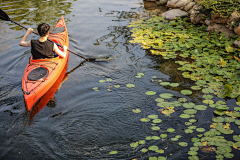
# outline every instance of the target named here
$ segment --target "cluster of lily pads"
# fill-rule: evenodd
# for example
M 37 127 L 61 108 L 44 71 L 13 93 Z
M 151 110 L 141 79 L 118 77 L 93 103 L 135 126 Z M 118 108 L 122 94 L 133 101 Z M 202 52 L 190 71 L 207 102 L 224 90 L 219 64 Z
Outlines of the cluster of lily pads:
M 199 159 L 197 155 L 200 148 L 203 153 L 216 152 L 216 159 L 233 158 L 234 156 L 231 152 L 233 148 L 240 150 L 240 135 L 234 135 L 232 139 L 238 142 L 226 141 L 224 135 L 234 133 L 230 126 L 234 123 L 240 127 L 240 107 L 235 107 L 233 110 L 228 107 L 224 101 L 218 100 L 217 102 L 213 102 L 214 94 L 220 98 L 230 97 L 239 99 L 240 91 L 239 75 L 240 67 L 240 50 L 231 46 L 237 37 L 236 35 L 228 39 L 223 33 L 211 32 L 206 32 L 206 26 L 196 26 L 189 22 L 189 18 L 178 18 L 170 22 L 159 16 L 154 16 L 147 20 L 142 19 L 138 21 L 134 21 L 129 25 L 132 29 L 133 40 L 129 41 L 132 43 L 139 43 L 143 49 L 149 49 L 153 55 L 160 55 L 165 59 L 174 59 L 181 67 L 177 68 L 181 71 L 184 78 L 189 78 L 196 82 L 196 86 L 191 87 L 192 90 L 200 90 L 204 93 L 203 98 L 204 105 L 196 105 L 191 102 L 187 103 L 185 98 L 179 98 L 178 101 L 165 101 L 174 97 L 170 93 L 159 94 L 160 98 L 156 98 L 157 106 L 162 108 L 158 110 L 164 115 L 169 116 L 175 112 L 175 107 L 181 106 L 185 108 L 180 116 L 181 118 L 190 119 L 184 123 L 188 126 L 184 131 L 187 135 L 194 132 L 198 133 L 197 137 L 192 138 L 193 145 L 188 153 L 190 159 Z M 206 110 L 208 106 L 212 108 L 217 108 L 214 112 L 215 116 L 212 120 L 211 128 L 208 132 L 203 128 L 198 128 L 193 124 L 198 121 L 194 117 L 199 112 Z M 178 87 L 178 84 L 174 84 L 169 82 L 163 82 L 160 80 L 160 85 L 167 86 Z M 156 131 L 160 131 L 160 126 L 157 126 L 152 120 L 152 130 Z M 181 93 L 187 95 L 191 95 L 193 91 L 187 90 L 182 90 Z M 142 118 L 141 122 L 151 122 L 152 114 L 151 117 Z M 150 96 L 157 93 L 153 91 L 147 91 L 146 94 Z M 187 142 L 181 142 L 182 146 L 188 146 Z M 177 141 L 179 137 L 170 138 L 173 141 Z M 157 122 L 162 122 L 158 118 Z M 153 139 L 158 139 L 158 137 L 154 137 Z M 145 152 L 150 149 L 144 149 Z M 236 105 L 240 104 L 238 101 Z
M 234 48 L 231 46 L 238 36 L 234 36 L 230 38 L 225 37 L 225 33 L 211 32 L 206 32 L 206 26 L 197 26 L 189 22 L 189 18 L 183 18 L 185 19 L 178 18 L 169 22 L 163 18 L 165 17 L 153 16 L 147 20 L 142 19 L 137 21 L 132 21 L 128 27 L 132 27 L 132 35 L 134 38 L 129 42 L 134 43 L 139 43 L 143 49 L 149 49 L 153 55 L 161 55 L 165 59 L 175 59 L 175 62 L 182 66 L 177 69 L 183 71 L 184 78 L 189 78 L 196 81 L 196 88 L 201 89 L 205 93 L 213 93 L 219 97 L 225 97 L 236 98 L 240 96 L 240 85 L 238 76 L 240 69 L 240 49 Z

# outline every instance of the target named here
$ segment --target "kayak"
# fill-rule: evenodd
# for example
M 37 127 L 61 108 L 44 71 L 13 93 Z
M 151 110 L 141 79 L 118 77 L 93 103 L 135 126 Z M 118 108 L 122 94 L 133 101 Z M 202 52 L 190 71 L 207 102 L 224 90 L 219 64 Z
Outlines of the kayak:
M 69 54 L 67 50 L 67 53 L 66 58 L 59 57 L 51 58 L 40 59 L 34 60 L 31 56 L 23 74 L 22 81 L 22 88 L 25 101 L 26 107 L 28 111 L 31 111 L 34 105 L 54 84 L 63 72 L 66 72 L 66 68 L 68 64 L 69 58 Z M 67 29 L 64 19 L 63 15 L 61 18 L 53 28 L 50 32 L 48 39 L 62 46 L 66 45 L 69 49 L 69 41 Z M 63 50 L 62 48 L 59 49 Z

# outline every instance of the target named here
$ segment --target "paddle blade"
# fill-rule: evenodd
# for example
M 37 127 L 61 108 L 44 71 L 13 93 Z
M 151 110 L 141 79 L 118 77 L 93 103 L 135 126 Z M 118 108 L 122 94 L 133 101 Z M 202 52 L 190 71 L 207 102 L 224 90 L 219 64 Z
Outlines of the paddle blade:
M 0 9 L 0 19 L 8 21 L 10 21 L 10 19 L 8 15 L 3 11 Z

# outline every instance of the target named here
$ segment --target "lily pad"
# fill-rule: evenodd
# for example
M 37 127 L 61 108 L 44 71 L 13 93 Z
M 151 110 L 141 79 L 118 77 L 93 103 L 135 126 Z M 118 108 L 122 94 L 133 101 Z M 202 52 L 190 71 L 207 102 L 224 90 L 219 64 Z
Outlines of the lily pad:
M 164 99 L 162 98 L 156 98 L 155 101 L 158 102 L 164 102 Z
M 203 105 L 197 105 L 193 107 L 195 108 L 194 109 L 203 111 L 207 109 L 207 106 Z
M 133 84 L 127 84 L 126 87 L 130 88 L 134 88 L 136 86 Z
M 132 111 L 135 113 L 140 113 L 142 111 L 139 109 L 133 109 Z
M 199 132 L 204 132 L 206 130 L 203 128 L 197 128 L 196 131 Z
M 140 119 L 142 122 L 149 122 L 151 120 L 148 118 L 144 118 Z
M 160 85 L 165 86 L 170 85 L 170 82 L 163 82 L 159 83 Z
M 168 132 L 172 133 L 173 132 L 176 130 L 173 128 L 168 128 L 167 131 Z
M 181 94 L 186 95 L 191 95 L 192 93 L 192 91 L 188 90 L 183 90 L 182 89 Z
M 169 93 L 163 93 L 159 95 L 160 97 L 165 99 L 169 99 L 173 97 L 173 95 Z
M 162 138 L 166 138 L 167 136 L 167 134 L 161 134 L 160 137 Z
M 117 151 L 113 151 L 109 152 L 109 154 L 117 154 L 119 152 Z
M 135 143 L 131 143 L 130 145 L 133 149 L 134 148 L 138 147 L 138 143 L 136 141 Z
M 151 119 L 158 119 L 158 115 L 148 115 L 147 117 Z
M 188 143 L 186 142 L 179 142 L 179 145 L 183 147 L 189 146 L 188 145 Z
M 185 133 L 193 133 L 193 130 L 191 129 L 187 129 L 186 128 Z
M 150 146 L 148 149 L 152 151 L 155 151 L 159 149 L 158 146 Z
M 163 121 L 160 119 L 155 119 L 154 118 L 153 123 L 161 123 Z
M 144 148 L 142 150 L 141 148 L 141 152 L 145 153 L 149 150 L 145 148 Z
M 197 110 L 193 109 L 188 109 L 184 110 L 184 113 L 187 114 L 196 114 L 197 112 Z
M 160 130 L 160 127 L 156 126 L 152 126 L 154 127 L 151 127 L 151 129 L 157 131 L 155 130 Z
M 198 154 L 196 151 L 189 151 L 188 153 L 189 155 L 193 155 L 194 156 Z
M 153 91 L 148 91 L 144 94 L 149 95 L 155 95 L 157 93 Z
M 183 118 L 189 118 L 192 117 L 188 114 L 181 114 L 180 117 Z
M 99 83 L 105 83 L 107 81 L 105 80 L 99 80 Z
M 213 122 L 220 123 L 224 122 L 226 120 L 222 117 L 215 117 L 217 118 L 213 118 Z
M 195 104 L 191 102 L 187 103 L 183 103 L 183 107 L 188 108 L 194 108 Z
M 177 83 L 171 83 L 170 86 L 173 87 L 178 87 L 180 85 Z

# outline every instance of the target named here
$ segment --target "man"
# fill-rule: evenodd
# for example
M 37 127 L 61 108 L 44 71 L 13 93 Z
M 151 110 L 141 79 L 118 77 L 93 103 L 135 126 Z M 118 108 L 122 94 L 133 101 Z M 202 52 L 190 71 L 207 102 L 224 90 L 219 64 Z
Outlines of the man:
M 47 39 L 49 35 L 50 25 L 46 24 L 47 23 L 43 23 L 39 25 L 37 29 L 40 37 L 38 40 L 32 40 L 26 41 L 29 34 L 31 34 L 33 31 L 32 27 L 28 29 L 26 33 L 21 40 L 19 44 L 20 46 L 29 47 L 31 46 L 31 51 L 33 59 L 52 58 L 59 56 L 65 59 L 67 51 L 67 46 L 63 46 L 63 50 L 65 50 L 62 52 L 55 43 L 48 41 Z

